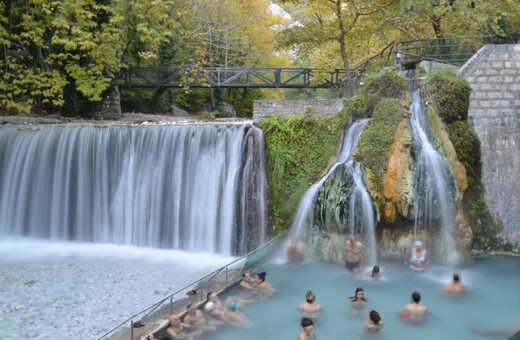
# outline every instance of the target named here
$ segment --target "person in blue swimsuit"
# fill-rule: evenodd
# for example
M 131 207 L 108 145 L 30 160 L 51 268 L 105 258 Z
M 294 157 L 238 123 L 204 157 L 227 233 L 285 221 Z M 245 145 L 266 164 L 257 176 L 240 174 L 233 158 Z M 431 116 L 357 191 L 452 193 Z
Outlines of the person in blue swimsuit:
M 410 252 L 408 258 L 408 262 L 410 263 L 409 268 L 411 271 L 419 273 L 427 273 L 429 269 L 429 260 L 428 255 L 425 249 L 423 249 L 423 243 L 420 241 L 416 241 L 413 248 Z

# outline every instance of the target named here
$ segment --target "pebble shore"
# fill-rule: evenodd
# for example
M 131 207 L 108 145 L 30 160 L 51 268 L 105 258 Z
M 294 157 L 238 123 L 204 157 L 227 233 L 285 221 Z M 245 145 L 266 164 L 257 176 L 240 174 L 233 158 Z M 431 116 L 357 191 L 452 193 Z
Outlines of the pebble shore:
M 104 334 L 132 315 L 170 294 L 230 262 L 234 258 L 167 250 L 143 249 L 124 246 L 89 244 L 52 243 L 41 241 L 11 241 L 1 240 L 0 245 L 0 289 L 2 297 L 0 301 L 0 328 L 3 340 L 16 339 L 52 339 L 57 338 L 96 339 Z

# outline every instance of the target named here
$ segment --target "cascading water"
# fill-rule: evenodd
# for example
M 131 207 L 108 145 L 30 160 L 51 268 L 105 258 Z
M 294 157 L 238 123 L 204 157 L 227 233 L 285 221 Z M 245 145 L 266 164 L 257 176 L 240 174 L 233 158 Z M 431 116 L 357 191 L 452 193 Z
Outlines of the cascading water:
M 351 160 L 345 163 L 345 171 L 349 176 L 353 178 L 353 183 L 352 190 L 349 201 L 349 221 L 350 233 L 354 234 L 359 230 L 363 231 L 364 236 L 365 254 L 366 262 L 369 264 L 377 264 L 377 247 L 375 235 L 375 220 L 372 199 L 365 186 L 363 180 L 363 174 L 361 168 L 361 164 Z
M 311 186 L 305 193 L 300 203 L 291 228 L 295 236 L 302 238 L 304 233 L 304 227 L 311 223 L 312 217 L 312 207 L 315 202 L 317 195 L 325 182 L 338 166 L 343 166 L 343 170 L 346 175 L 353 178 L 352 191 L 349 197 L 349 212 L 348 230 L 352 233 L 361 231 L 364 236 L 364 242 L 367 249 L 365 253 L 368 262 L 373 263 L 377 260 L 376 242 L 374 228 L 375 230 L 374 208 L 370 196 L 364 186 L 360 164 L 353 162 L 350 158 L 358 143 L 360 135 L 363 129 L 368 122 L 368 118 L 361 121 L 353 123 L 348 130 L 343 141 L 339 159 L 319 181 Z
M 101 127 L 68 125 L 30 128 L 0 127 L 0 234 L 1 238 L 20 237 L 102 243 L 110 243 L 185 250 L 195 252 L 219 253 L 224 255 L 241 254 L 260 245 L 264 241 L 265 223 L 265 167 L 263 163 L 263 135 L 261 130 L 248 124 L 235 126 L 213 125 L 164 125 L 140 127 L 118 126 Z
M 412 135 L 412 145 L 415 156 L 415 171 L 414 186 L 415 238 L 418 232 L 418 228 L 422 227 L 431 234 L 432 222 L 438 219 L 441 229 L 442 241 L 436 245 L 439 260 L 448 263 L 457 263 L 458 259 L 455 251 L 454 228 L 454 221 L 456 205 L 457 189 L 455 178 L 436 144 L 437 139 L 432 131 L 431 124 L 426 116 L 426 106 L 421 88 L 413 88 L 413 83 L 410 91 L 412 98 L 412 103 L 410 107 Z M 406 74 L 409 79 L 414 74 Z

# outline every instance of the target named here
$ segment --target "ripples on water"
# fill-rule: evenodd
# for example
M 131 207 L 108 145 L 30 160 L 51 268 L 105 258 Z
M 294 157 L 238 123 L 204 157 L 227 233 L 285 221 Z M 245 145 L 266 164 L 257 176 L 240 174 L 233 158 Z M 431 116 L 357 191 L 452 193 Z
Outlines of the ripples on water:
M 374 280 L 361 274 L 357 275 L 347 274 L 339 264 L 320 263 L 307 260 L 301 266 L 288 264 L 281 260 L 282 255 L 263 268 L 267 273 L 267 280 L 278 286 L 279 292 L 270 299 L 255 305 L 247 305 L 241 310 L 255 323 L 251 329 L 223 329 L 204 339 L 259 339 L 295 339 L 302 330 L 300 323 L 301 318 L 295 307 L 300 303 L 304 302 L 306 290 L 312 290 L 316 295 L 316 302 L 322 305 L 326 310 L 315 324 L 314 331 L 329 340 L 350 338 L 363 329 L 365 317 L 352 317 L 349 312 L 348 298 L 354 295 L 356 287 L 360 286 L 364 288 L 366 297 L 370 300 L 366 311 L 377 310 L 385 323 L 381 336 L 382 339 L 419 339 L 423 340 L 454 339 L 472 339 L 471 327 L 488 331 L 520 329 L 520 294 L 517 293 L 520 286 L 520 258 L 504 257 L 485 257 L 475 259 L 474 264 L 456 267 L 433 265 L 427 275 L 418 275 L 407 271 L 405 264 L 382 265 L 385 275 L 380 279 Z M 398 312 L 405 304 L 409 304 L 412 291 L 418 291 L 422 296 L 421 303 L 427 305 L 433 313 L 426 324 L 422 325 L 407 324 L 398 317 Z M 471 292 L 464 297 L 449 297 L 442 290 L 443 285 L 449 282 L 455 272 L 460 273 L 462 282 Z M 238 294 L 237 289 L 228 294 Z

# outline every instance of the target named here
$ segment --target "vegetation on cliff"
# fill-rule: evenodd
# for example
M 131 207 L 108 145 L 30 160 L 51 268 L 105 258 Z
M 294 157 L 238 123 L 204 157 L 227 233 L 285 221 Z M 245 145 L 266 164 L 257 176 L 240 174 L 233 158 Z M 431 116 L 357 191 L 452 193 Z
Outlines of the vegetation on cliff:
M 472 248 L 480 250 L 499 249 L 504 247 L 497 235 L 502 228 L 500 222 L 495 222 L 488 209 L 484 196 L 484 187 L 481 176 L 481 158 L 480 139 L 467 119 L 471 88 L 465 80 L 456 78 L 454 74 L 444 73 L 432 73 L 425 85 L 426 93 L 446 126 L 451 140 L 459 160 L 464 166 L 467 174 L 468 188 L 463 199 L 463 206 L 468 215 L 473 234 Z M 504 248 L 511 247 L 507 243 Z
M 344 112 L 332 118 L 324 117 L 316 118 L 308 114 L 296 118 L 272 116 L 260 124 L 265 136 L 266 162 L 269 179 L 272 215 L 276 232 L 289 228 L 292 216 L 296 211 L 302 196 L 311 184 L 319 180 L 324 173 L 326 166 L 335 156 L 343 134 L 343 130 L 349 121 L 349 115 Z
M 369 170 L 370 175 L 370 179 L 376 189 L 379 197 L 382 197 L 383 189 L 383 176 L 387 170 L 391 147 L 398 127 L 402 120 L 409 117 L 409 113 L 403 106 L 402 101 L 407 97 L 408 81 L 397 73 L 391 71 L 367 80 L 366 84 L 360 91 L 351 107 L 355 109 L 356 116 L 360 116 L 363 112 L 367 116 L 371 116 L 372 118 L 366 127 L 360 139 L 357 150 L 353 156 L 354 160 L 362 163 L 365 169 Z

